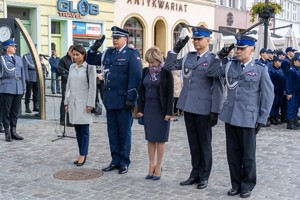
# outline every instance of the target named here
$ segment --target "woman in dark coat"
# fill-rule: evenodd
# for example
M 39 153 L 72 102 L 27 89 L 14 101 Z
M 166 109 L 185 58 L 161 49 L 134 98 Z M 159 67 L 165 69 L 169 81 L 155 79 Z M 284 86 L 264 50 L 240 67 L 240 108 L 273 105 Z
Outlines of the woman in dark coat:
M 172 73 L 163 68 L 163 56 L 160 50 L 156 47 L 151 47 L 146 53 L 145 58 L 149 65 L 150 66 L 143 69 L 143 75 L 139 90 L 138 109 L 138 117 L 143 117 L 145 133 L 145 137 L 148 142 L 149 168 L 149 172 L 145 179 L 159 180 L 162 172 L 162 162 L 165 150 L 165 144 L 168 140 L 169 135 L 170 121 L 172 117 L 173 95 L 173 90 L 174 86 Z M 156 164 L 155 161 L 155 156 L 156 158 Z

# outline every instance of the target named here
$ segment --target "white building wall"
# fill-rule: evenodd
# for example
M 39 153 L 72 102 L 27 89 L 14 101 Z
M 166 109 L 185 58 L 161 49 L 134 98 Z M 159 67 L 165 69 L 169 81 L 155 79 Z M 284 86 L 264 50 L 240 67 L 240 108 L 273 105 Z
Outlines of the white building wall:
M 115 1 L 115 12 L 114 19 L 115 25 L 120 26 L 125 23 L 124 19 L 130 15 L 134 15 L 141 16 L 145 20 L 146 24 L 146 29 L 148 38 L 146 44 L 144 44 L 144 48 L 147 49 L 153 45 L 153 27 L 155 20 L 159 17 L 165 19 L 167 31 L 167 48 L 171 50 L 172 42 L 172 30 L 178 23 L 178 21 L 184 21 L 190 25 L 196 26 L 203 23 L 209 28 L 214 28 L 214 11 L 215 1 L 180 1 L 166 0 L 164 1 L 170 3 L 168 4 L 174 3 L 183 5 L 186 9 L 186 12 L 156 8 L 152 4 L 153 0 L 150 0 L 150 5 L 148 5 L 148 1 L 144 0 L 136 1 L 134 0 L 130 1 L 120 0 Z M 139 5 L 138 5 L 134 2 L 139 2 Z M 131 1 L 133 3 L 127 3 Z

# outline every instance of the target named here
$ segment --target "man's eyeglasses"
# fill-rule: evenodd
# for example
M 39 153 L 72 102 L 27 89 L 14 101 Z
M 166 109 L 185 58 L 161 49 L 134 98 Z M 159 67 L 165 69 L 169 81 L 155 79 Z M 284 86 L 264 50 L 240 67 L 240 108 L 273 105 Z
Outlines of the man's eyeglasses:
M 117 40 L 122 37 L 116 36 L 115 36 L 112 38 Z

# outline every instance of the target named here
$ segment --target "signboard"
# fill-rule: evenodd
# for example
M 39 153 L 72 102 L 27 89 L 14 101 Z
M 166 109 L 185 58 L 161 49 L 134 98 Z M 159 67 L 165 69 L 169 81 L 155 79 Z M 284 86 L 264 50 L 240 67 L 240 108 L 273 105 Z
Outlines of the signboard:
M 57 7 L 59 16 L 63 17 L 74 18 L 82 18 L 83 16 L 90 15 L 98 15 L 99 13 L 99 5 L 90 3 L 86 0 L 80 0 L 77 4 L 76 6 L 73 1 L 63 0 L 58 0 L 57 3 Z
M 72 25 L 73 32 L 73 36 L 86 37 L 99 37 L 101 34 L 101 26 L 100 24 L 90 23 L 82 22 L 78 22 L 74 21 Z

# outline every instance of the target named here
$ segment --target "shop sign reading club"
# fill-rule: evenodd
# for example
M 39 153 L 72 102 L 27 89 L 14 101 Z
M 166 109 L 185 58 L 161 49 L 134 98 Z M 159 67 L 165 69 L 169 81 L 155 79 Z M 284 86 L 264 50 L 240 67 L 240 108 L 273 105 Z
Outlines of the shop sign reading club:
M 92 15 L 98 15 L 99 13 L 99 5 L 90 3 L 89 4 L 87 0 L 81 0 L 78 2 L 76 8 L 73 3 L 73 1 L 63 0 L 58 0 L 57 3 L 57 7 L 59 16 L 63 17 L 74 18 L 82 18 L 82 16 L 85 16 L 89 14 Z

